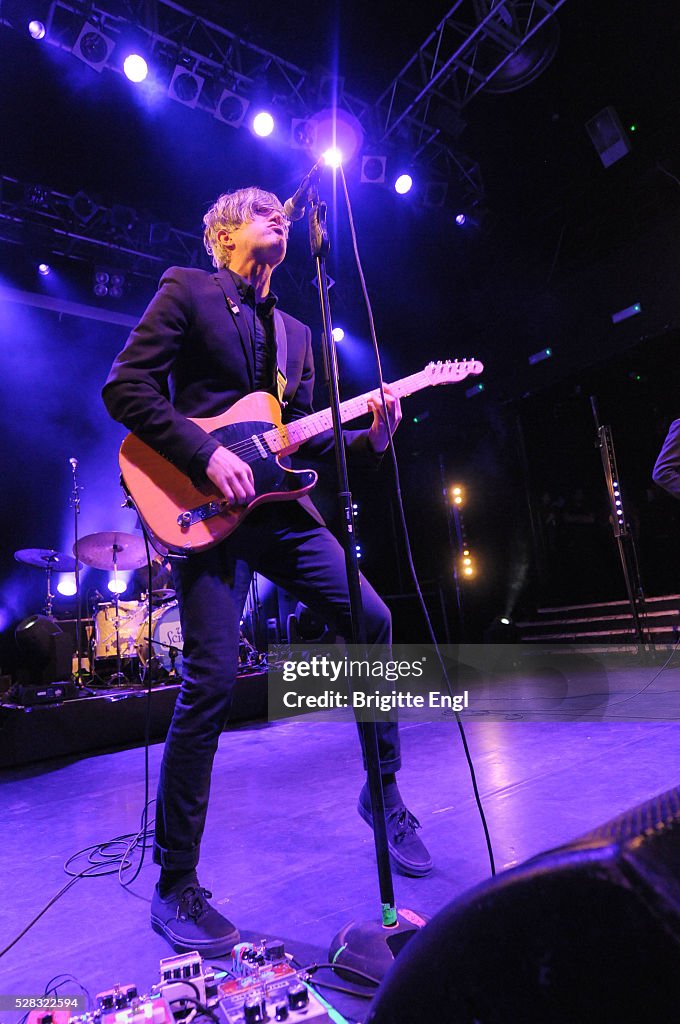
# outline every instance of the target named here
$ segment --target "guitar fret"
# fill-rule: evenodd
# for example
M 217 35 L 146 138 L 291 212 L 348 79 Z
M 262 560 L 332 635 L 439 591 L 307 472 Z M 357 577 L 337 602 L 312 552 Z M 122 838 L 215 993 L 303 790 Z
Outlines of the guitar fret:
M 272 453 L 279 453 L 309 440 L 324 431 L 331 429 L 333 424 L 332 411 L 328 408 L 282 426 L 273 428 L 259 436 Z M 408 396 L 431 383 L 440 382 L 431 378 L 436 377 L 438 369 L 445 381 L 450 374 L 451 362 L 441 364 L 432 364 L 425 370 L 418 372 L 391 384 L 391 391 L 399 398 Z M 343 401 L 339 409 L 342 424 L 369 412 L 368 393 Z

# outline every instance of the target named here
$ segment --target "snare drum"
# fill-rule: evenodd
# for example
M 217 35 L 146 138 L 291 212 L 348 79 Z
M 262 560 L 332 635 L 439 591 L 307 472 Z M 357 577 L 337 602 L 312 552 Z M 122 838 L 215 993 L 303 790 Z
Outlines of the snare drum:
M 118 632 L 121 658 L 137 657 L 137 640 L 140 628 L 147 616 L 147 605 L 139 601 L 120 602 L 118 604 Z M 116 624 L 116 607 L 114 602 L 99 603 L 94 619 L 95 658 L 109 658 L 117 656 Z
M 154 657 L 167 672 L 182 677 L 182 661 L 183 639 L 179 616 L 178 601 L 173 601 L 153 611 L 151 617 L 151 640 Z M 149 623 L 147 617 L 138 633 L 136 643 L 141 665 L 147 666 L 148 659 L 148 637 Z

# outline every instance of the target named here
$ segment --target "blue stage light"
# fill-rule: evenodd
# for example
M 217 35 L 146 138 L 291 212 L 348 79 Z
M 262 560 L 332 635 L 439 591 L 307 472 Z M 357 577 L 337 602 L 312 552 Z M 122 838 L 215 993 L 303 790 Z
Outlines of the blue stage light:
M 271 114 L 262 110 L 254 116 L 252 123 L 252 128 L 255 134 L 261 137 L 266 137 L 272 134 L 274 127 L 274 120 Z
M 413 180 L 410 174 L 401 174 L 396 180 L 394 186 L 396 192 L 401 195 L 407 194 L 411 189 L 413 185 Z
M 148 74 L 148 66 L 146 61 L 141 55 L 132 53 L 126 57 L 123 64 L 123 69 L 126 76 L 129 80 L 135 83 L 140 83 L 145 80 Z

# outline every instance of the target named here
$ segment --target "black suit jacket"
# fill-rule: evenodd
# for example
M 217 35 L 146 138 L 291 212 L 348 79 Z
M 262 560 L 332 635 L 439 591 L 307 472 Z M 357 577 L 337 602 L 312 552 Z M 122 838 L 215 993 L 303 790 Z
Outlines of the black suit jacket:
M 171 267 L 163 276 L 157 292 L 115 360 L 103 390 L 103 400 L 110 414 L 198 483 L 218 442 L 186 417 L 217 416 L 254 389 L 254 359 L 247 317 L 252 317 L 251 309 L 244 307 L 230 273 L 226 269 L 212 273 L 197 269 Z M 282 312 L 287 338 L 286 383 L 283 418 L 285 423 L 313 412 L 314 364 L 310 327 Z M 379 462 L 367 441 L 367 430 L 343 432 L 350 451 Z M 316 455 L 333 451 L 332 434 L 321 434 L 306 446 Z M 300 501 L 319 522 L 321 517 L 308 498 Z

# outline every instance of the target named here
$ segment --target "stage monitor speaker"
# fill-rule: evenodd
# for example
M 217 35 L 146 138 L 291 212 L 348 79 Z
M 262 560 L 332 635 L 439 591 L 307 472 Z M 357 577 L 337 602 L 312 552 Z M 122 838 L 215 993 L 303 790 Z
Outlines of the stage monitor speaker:
M 15 637 L 19 654 L 19 662 L 17 674 L 18 684 L 25 686 L 36 686 L 69 680 L 72 672 L 72 659 L 75 648 L 74 640 L 59 624 L 53 617 L 40 614 L 36 614 L 22 620 L 15 629 Z
M 678 787 L 634 808 L 570 844 L 538 856 L 465 893 L 440 911 L 406 946 L 383 979 L 371 1007 L 366 1024 L 421 1024 L 438 1021 L 454 1024 L 642 1024 L 680 1019 L 677 974 L 680 963 L 680 791 Z

